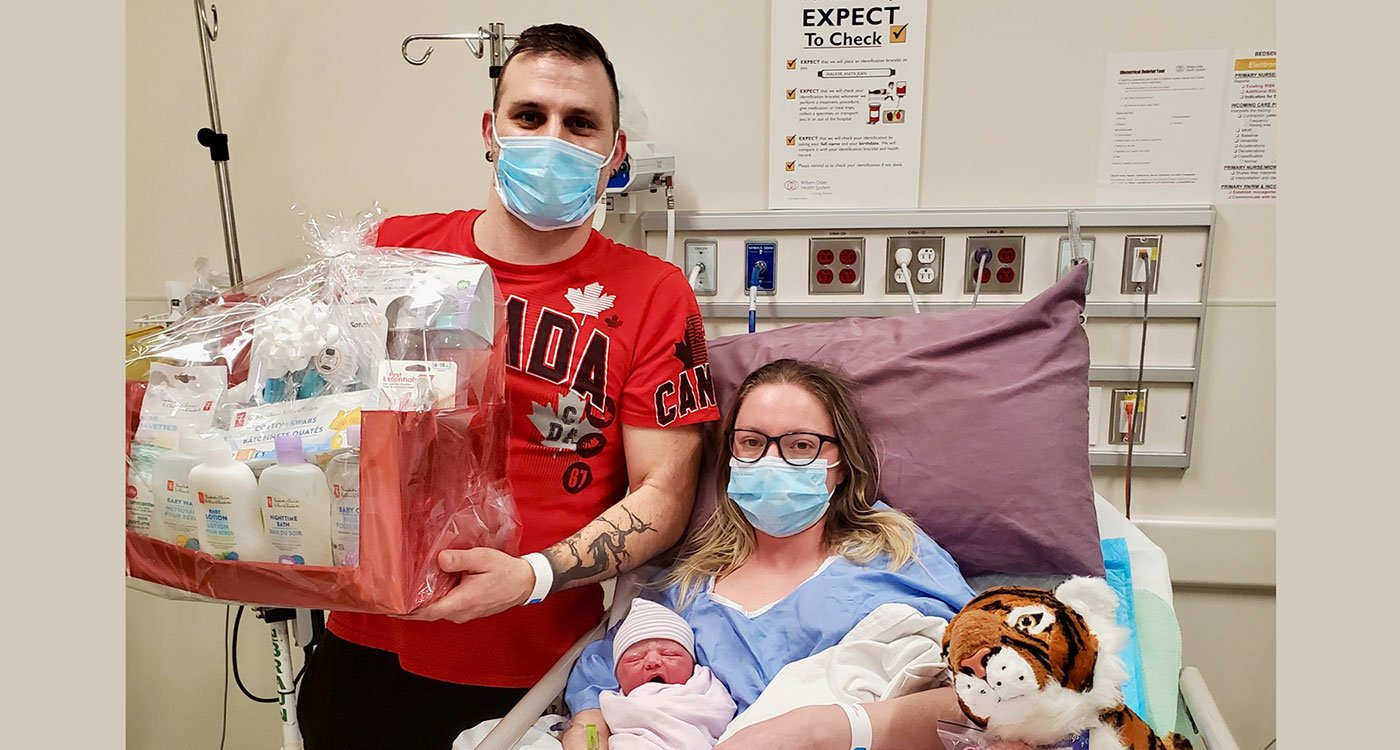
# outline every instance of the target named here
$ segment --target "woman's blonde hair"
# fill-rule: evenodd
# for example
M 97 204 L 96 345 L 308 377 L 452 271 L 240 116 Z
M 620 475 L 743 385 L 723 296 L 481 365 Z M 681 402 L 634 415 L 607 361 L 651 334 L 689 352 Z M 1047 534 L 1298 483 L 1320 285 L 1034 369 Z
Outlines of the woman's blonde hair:
M 886 552 L 890 555 L 890 569 L 898 569 L 914 558 L 917 526 L 908 516 L 896 510 L 878 510 L 873 507 L 879 488 L 879 461 L 858 406 L 851 381 L 827 368 L 812 362 L 781 358 L 754 371 L 743 381 L 723 417 L 716 447 L 716 505 L 712 514 L 688 540 L 664 583 L 678 585 L 678 603 L 688 602 L 707 578 L 728 575 L 744 563 L 755 549 L 756 539 L 753 527 L 727 493 L 731 441 L 739 408 L 754 388 L 772 384 L 790 384 L 803 388 L 823 405 L 831 419 L 846 477 L 836 488 L 825 516 L 824 542 L 829 550 L 861 565 Z

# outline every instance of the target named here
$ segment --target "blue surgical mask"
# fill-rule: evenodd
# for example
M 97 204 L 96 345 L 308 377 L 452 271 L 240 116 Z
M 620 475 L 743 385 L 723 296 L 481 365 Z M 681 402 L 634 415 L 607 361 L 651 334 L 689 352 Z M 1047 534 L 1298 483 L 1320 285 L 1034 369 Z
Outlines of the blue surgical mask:
M 540 232 L 580 226 L 586 221 L 598 202 L 597 190 L 601 171 L 611 158 L 582 147 L 551 136 L 498 136 L 493 122 L 493 136 L 499 145 L 496 175 L 496 190 L 505 208 L 523 223 Z M 615 136 L 613 152 L 618 141 Z
M 789 537 L 807 529 L 823 517 L 831 501 L 826 484 L 827 469 L 840 464 L 829 464 L 825 459 L 818 459 L 806 466 L 798 467 L 788 464 L 779 457 L 768 456 L 749 464 L 731 457 L 727 493 L 757 530 L 775 537 Z

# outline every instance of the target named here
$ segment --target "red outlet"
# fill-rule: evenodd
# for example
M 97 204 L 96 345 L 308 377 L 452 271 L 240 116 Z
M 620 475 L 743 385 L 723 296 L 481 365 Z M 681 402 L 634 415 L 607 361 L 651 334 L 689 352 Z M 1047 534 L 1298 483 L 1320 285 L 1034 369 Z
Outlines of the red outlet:
M 1023 280 L 1026 244 L 1025 236 L 995 236 L 977 237 L 968 237 L 966 249 L 966 260 L 968 271 L 964 277 L 963 290 L 966 294 L 982 293 L 995 295 L 1020 293 Z M 985 264 L 979 272 L 978 260 L 979 256 L 985 259 Z
M 858 292 L 863 284 L 863 268 L 865 243 L 863 238 L 836 236 L 809 240 L 808 292 L 818 294 L 850 294 Z

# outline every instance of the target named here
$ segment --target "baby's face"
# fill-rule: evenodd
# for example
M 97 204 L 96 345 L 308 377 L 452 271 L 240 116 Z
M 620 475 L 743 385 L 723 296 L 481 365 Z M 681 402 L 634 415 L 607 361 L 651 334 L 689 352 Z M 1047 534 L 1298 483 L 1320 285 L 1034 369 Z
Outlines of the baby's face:
M 660 682 L 666 684 L 683 684 L 692 677 L 696 664 L 687 650 L 677 642 L 669 639 L 654 638 L 638 642 L 623 652 L 616 667 L 616 674 L 621 692 L 626 695 L 638 686 L 651 682 Z

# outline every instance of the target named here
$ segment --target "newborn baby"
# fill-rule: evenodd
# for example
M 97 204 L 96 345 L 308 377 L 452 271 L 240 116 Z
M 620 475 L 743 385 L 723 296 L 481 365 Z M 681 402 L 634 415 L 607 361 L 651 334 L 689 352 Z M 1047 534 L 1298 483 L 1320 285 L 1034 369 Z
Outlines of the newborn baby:
M 615 634 L 613 648 L 614 668 L 620 690 L 601 693 L 599 706 L 610 732 L 609 743 L 616 750 L 710 750 L 735 714 L 736 706 L 724 686 L 707 667 L 695 665 L 694 632 L 681 617 L 665 607 L 643 599 L 633 599 L 630 612 Z

